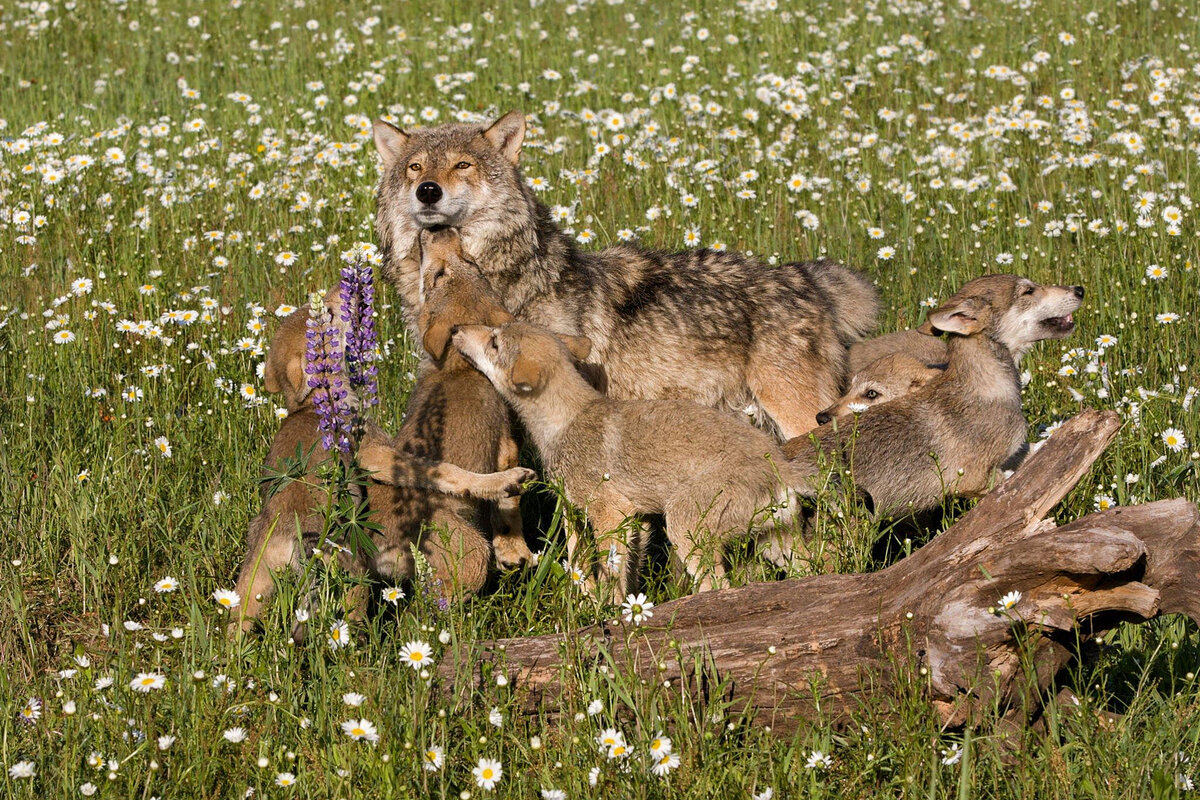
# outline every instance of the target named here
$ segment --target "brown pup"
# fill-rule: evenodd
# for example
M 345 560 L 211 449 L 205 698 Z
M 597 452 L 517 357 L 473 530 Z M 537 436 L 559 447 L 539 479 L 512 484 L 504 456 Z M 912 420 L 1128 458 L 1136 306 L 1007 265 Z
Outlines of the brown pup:
M 1021 407 L 1020 382 L 1014 354 L 1023 353 L 1037 340 L 1067 336 L 1074 327 L 1073 315 L 1085 293 L 1081 286 L 1041 287 L 1015 275 L 994 275 L 972 280 L 927 318 L 931 329 L 948 334 L 946 370 L 909 395 L 867 409 L 857 418 L 847 416 L 784 444 L 784 452 L 797 466 L 811 474 L 817 474 L 817 447 L 828 453 L 839 452 L 852 472 L 856 487 L 871 497 L 876 515 L 917 512 L 934 507 L 947 495 L 973 496 L 988 490 L 998 470 L 1023 451 L 1027 428 Z
M 919 359 L 906 353 L 895 353 L 879 358 L 854 374 L 846 393 L 832 405 L 818 413 L 816 417 L 818 424 L 825 424 L 845 414 L 859 413 L 874 405 L 890 401 L 915 391 L 943 372 L 945 364 L 927 364 Z
M 451 332 L 456 326 L 474 324 L 501 325 L 513 317 L 493 300 L 475 265 L 463 258 L 458 232 L 449 228 L 421 231 L 422 300 L 418 320 L 423 346 L 433 360 L 421 361 L 415 389 L 408 402 L 405 421 L 393 443 L 405 456 L 450 462 L 481 473 L 516 468 L 520 451 L 513 435 L 510 411 L 491 384 L 450 345 Z M 486 506 L 465 500 L 451 501 L 460 517 L 474 520 L 480 528 L 494 530 L 493 547 L 497 562 L 501 568 L 517 567 L 533 557 L 523 537 L 519 495 Z M 385 476 L 389 466 L 380 464 Z
M 371 481 L 366 488 L 367 501 L 381 530 L 373 537 L 379 551 L 369 558 L 352 559 L 345 551 L 338 555 L 343 567 L 352 573 L 399 579 L 413 575 L 411 545 L 418 543 L 448 591 L 456 586 L 470 592 L 480 587 L 486 577 L 490 555 L 486 540 L 448 506 L 454 494 L 495 501 L 518 494 L 522 483 L 534 477 L 530 470 L 516 469 L 494 474 L 478 474 L 447 463 L 440 463 L 400 453 L 382 430 L 368 422 L 359 447 L 360 463 L 372 470 L 385 463 L 389 470 L 376 478 L 393 482 L 395 487 Z M 334 456 L 321 449 L 318 421 L 305 374 L 305 333 L 309 310 L 306 305 L 286 318 L 272 341 L 265 367 L 265 385 L 268 391 L 282 393 L 288 413 L 273 441 L 263 469 L 278 471 L 299 451 L 310 455 L 307 474 L 270 495 L 264 486 L 264 507 L 249 525 L 247 554 L 240 569 L 236 590 L 243 602 L 240 630 L 248 630 L 273 591 L 272 572 L 288 567 L 299 571 L 302 554 L 322 545 L 326 519 L 321 510 L 328 497 L 317 475 L 323 463 Z M 426 520 L 450 529 L 449 545 L 436 536 L 421 537 L 421 523 Z M 409 492 L 424 499 L 420 505 L 402 506 L 400 492 Z M 361 593 L 352 600 L 361 607 Z
M 1017 286 L 1015 299 L 1002 310 L 1002 318 L 996 322 L 996 328 L 1007 331 L 1004 337 L 1017 343 L 1012 353 L 1015 362 L 1019 365 L 1024 355 L 1038 340 L 1063 338 L 1071 333 L 1053 327 L 1039 326 L 1038 321 L 1047 316 L 1047 310 L 1055 308 L 1063 291 L 1072 287 L 1044 286 L 1016 275 L 993 275 L 988 279 L 1012 282 Z M 896 353 L 908 354 L 926 364 L 944 364 L 947 359 L 947 343 L 935 335 L 927 322 L 915 329 L 903 330 L 856 342 L 849 346 L 848 368 L 851 376 L 884 356 Z
M 577 371 L 576 364 L 587 357 L 591 343 L 584 337 L 557 335 L 526 323 L 514 322 L 498 326 L 462 326 L 453 335 L 454 346 L 491 381 L 502 396 L 514 407 L 550 474 L 562 480 L 568 500 L 585 510 L 606 559 L 601 574 L 615 579 L 613 599 L 621 600 L 627 589 L 628 546 L 620 531 L 628 517 L 640 514 L 664 514 L 667 537 L 701 590 L 721 583 L 724 573 L 719 546 L 736 534 L 766 529 L 792 511 L 791 469 L 772 437 L 725 413 L 684 400 L 615 400 L 600 393 Z M 569 559 L 575 560 L 578 541 L 568 541 Z M 640 550 L 640 528 L 634 527 L 633 544 Z M 709 554 L 716 554 L 710 569 L 706 561 Z

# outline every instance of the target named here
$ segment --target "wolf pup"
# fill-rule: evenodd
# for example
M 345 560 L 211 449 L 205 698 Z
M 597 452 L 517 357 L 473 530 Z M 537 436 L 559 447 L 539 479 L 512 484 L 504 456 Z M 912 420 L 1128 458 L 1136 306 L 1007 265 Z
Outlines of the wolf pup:
M 520 450 L 513 436 L 511 412 L 491 384 L 450 345 L 451 332 L 456 326 L 474 324 L 499 325 L 512 320 L 512 316 L 494 301 L 476 266 L 462 257 L 458 233 L 452 229 L 421 232 L 422 302 L 418 318 L 423 347 L 434 361 L 423 360 L 418 369 L 416 385 L 407 405 L 405 421 L 393 443 L 405 456 L 447 461 L 481 473 L 516 468 Z M 458 514 L 494 531 L 493 544 L 497 564 L 503 568 L 516 567 L 533 558 L 523 536 L 519 497 L 515 495 L 487 507 L 466 500 L 452 501 Z
M 1074 327 L 1073 312 L 1080 306 L 1085 290 L 1079 286 L 1042 287 L 1013 275 L 994 275 L 971 280 L 927 318 L 931 329 L 948 334 L 946 370 L 909 395 L 869 408 L 856 418 L 847 416 L 784 444 L 783 451 L 794 464 L 814 475 L 817 471 L 817 447 L 828 453 L 838 451 L 851 469 L 856 488 L 870 496 L 876 516 L 923 511 L 936 506 L 947 495 L 971 496 L 985 492 L 994 481 L 996 471 L 1022 453 L 1026 439 L 1026 422 L 1021 409 L 1021 387 L 1014 354 L 1025 352 L 1037 340 L 1067 336 Z M 1026 298 L 1040 296 L 1032 306 Z
M 624 598 L 628 583 L 629 550 L 619 531 L 626 519 L 639 514 L 664 514 L 667 537 L 701 591 L 722 583 L 725 571 L 719 547 L 735 534 L 767 530 L 796 511 L 789 487 L 792 470 L 772 438 L 729 415 L 685 400 L 615 400 L 600 393 L 576 370 L 576 361 L 586 357 L 590 344 L 586 338 L 555 334 L 527 323 L 514 322 L 499 326 L 465 326 L 453 333 L 454 346 L 493 383 L 502 396 L 513 405 L 551 475 L 562 479 L 569 502 L 585 510 L 603 553 L 609 553 L 601 573 L 615 579 L 613 599 Z M 634 555 L 641 551 L 640 529 L 633 530 Z M 568 541 L 568 558 L 575 561 L 578 541 Z
M 366 488 L 367 501 L 381 530 L 374 538 L 379 550 L 370 560 L 353 560 L 346 552 L 339 555 L 343 567 L 353 573 L 399 578 L 412 577 L 410 545 L 418 541 L 412 534 L 414 516 L 454 527 L 466 534 L 449 549 L 430 536 L 422 545 L 437 575 L 448 589 L 456 585 L 467 591 L 479 588 L 486 576 L 491 553 L 484 538 L 442 507 L 457 494 L 496 502 L 520 493 L 522 483 L 534 477 L 530 470 L 518 469 L 487 475 L 400 453 L 382 430 L 368 422 L 359 444 L 359 462 L 369 469 L 388 468 L 376 477 L 396 486 L 372 482 Z M 317 416 L 305 375 L 306 325 L 310 310 L 306 305 L 286 318 L 271 343 L 265 367 L 265 385 L 268 391 L 282 393 L 288 413 L 272 443 L 264 468 L 277 471 L 299 451 L 310 454 L 309 472 L 271 495 L 264 486 L 264 506 L 249 525 L 248 551 L 239 572 L 236 590 L 244 602 L 240 630 L 248 630 L 273 592 L 272 572 L 286 567 L 299 571 L 302 554 L 322 545 L 325 518 L 321 509 L 327 498 L 317 476 L 324 459 L 338 457 L 321 449 Z M 419 492 L 429 499 L 419 508 L 398 508 L 395 491 Z M 351 600 L 361 607 L 361 593 Z M 334 319 L 341 317 L 335 308 Z
M 879 358 L 854 374 L 845 395 L 829 407 L 817 414 L 816 421 L 822 425 L 848 413 L 859 413 L 874 405 L 890 401 L 916 391 L 945 370 L 945 364 L 926 364 L 920 359 L 904 353 L 894 353 Z
M 572 238 L 559 230 L 523 179 L 518 162 L 526 127 L 522 114 L 512 111 L 489 127 L 450 123 L 409 133 L 377 120 L 373 136 L 383 163 L 376 218 L 385 278 L 398 288 L 413 332 L 420 303 L 419 230 L 446 225 L 460 229 L 465 253 L 480 264 L 483 276 L 502 306 L 523 320 L 566 334 L 586 336 L 592 343 L 591 362 L 602 366 L 608 395 L 622 399 L 670 397 L 737 412 L 752 408 L 758 422 L 785 439 L 813 428 L 815 414 L 839 397 L 845 378 L 846 347 L 874 329 L 879 299 L 873 285 L 861 274 L 828 260 L 770 266 L 736 254 L 702 249 L 670 254 L 621 246 L 597 252 L 578 251 Z
M 1063 290 L 1074 287 L 1043 286 L 1025 278 L 1013 275 L 996 275 L 992 278 L 1012 281 L 1018 285 L 1017 296 L 1003 311 L 1004 319 L 997 323 L 999 327 L 1013 329 L 1014 333 L 1008 339 L 1019 342 L 1018 349 L 1012 351 L 1013 358 L 1018 365 L 1033 344 L 1044 339 L 1059 339 L 1068 336 L 1071 331 L 1038 325 L 1039 321 L 1046 317 L 1046 308 L 1053 308 L 1059 301 Z M 894 332 L 852 343 L 849 353 L 849 370 L 852 375 L 861 371 L 879 358 L 896 353 L 902 353 L 913 357 L 926 364 L 945 364 L 947 356 L 947 342 L 935 336 L 927 321 L 918 328 Z M 1024 330 L 1025 334 L 1015 333 L 1017 329 Z M 1032 338 L 1032 334 L 1039 334 L 1038 338 Z

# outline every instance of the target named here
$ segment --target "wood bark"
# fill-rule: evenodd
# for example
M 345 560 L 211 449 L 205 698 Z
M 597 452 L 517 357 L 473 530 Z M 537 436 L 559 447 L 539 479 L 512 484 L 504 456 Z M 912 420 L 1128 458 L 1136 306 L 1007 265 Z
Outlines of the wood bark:
M 1121 426 L 1116 413 L 1087 411 L 1068 421 L 1005 482 L 944 533 L 893 566 L 871 574 L 825 575 L 707 592 L 664 603 L 643 626 L 614 622 L 560 634 L 468 644 L 441 666 L 441 681 L 463 695 L 499 670 L 506 674 L 527 713 L 554 713 L 565 703 L 568 671 L 595 669 L 601 662 L 651 681 L 668 680 L 701 698 L 719 695 L 776 730 L 791 730 L 805 717 L 847 718 L 869 695 L 916 687 L 930 698 L 946 726 L 961 726 L 997 703 L 1012 719 L 1026 722 L 1037 715 L 1041 693 L 1077 654 L 1079 641 L 1121 619 L 1147 620 L 1166 613 L 1181 613 L 1200 621 L 1200 514 L 1195 505 L 1179 499 L 1104 510 L 1059 527 L 1045 517 L 1081 479 Z M 998 609 L 1000 597 L 1016 590 L 1022 598 L 1012 609 Z

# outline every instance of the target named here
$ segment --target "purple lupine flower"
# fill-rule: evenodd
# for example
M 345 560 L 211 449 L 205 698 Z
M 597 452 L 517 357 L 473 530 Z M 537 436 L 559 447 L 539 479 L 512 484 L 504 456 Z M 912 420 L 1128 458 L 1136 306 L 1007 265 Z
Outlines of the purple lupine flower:
M 341 270 L 340 296 L 342 304 L 341 320 L 346 331 L 345 360 L 350 387 L 357 395 L 362 406 L 371 406 L 377 402 L 377 368 L 374 363 L 377 340 L 373 308 L 374 293 L 372 268 L 369 263 L 363 263 L 361 255 L 353 255 L 350 263 Z
M 344 378 L 343 352 L 338 329 L 319 295 L 310 299 L 310 316 L 307 322 L 305 371 L 308 376 L 307 383 L 312 390 L 313 402 L 318 415 L 323 447 L 327 450 L 337 449 L 344 453 L 349 452 L 357 423 L 356 415 L 349 389 Z

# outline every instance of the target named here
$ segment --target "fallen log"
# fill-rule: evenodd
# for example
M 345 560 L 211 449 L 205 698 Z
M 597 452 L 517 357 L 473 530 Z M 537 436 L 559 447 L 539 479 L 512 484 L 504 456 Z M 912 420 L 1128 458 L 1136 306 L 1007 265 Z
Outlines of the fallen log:
M 682 681 L 701 697 L 717 692 L 762 725 L 788 731 L 806 717 L 846 718 L 871 693 L 914 685 L 922 687 L 947 726 L 970 724 L 979 711 L 999 705 L 1009 719 L 1028 723 L 1038 712 L 1037 697 L 1076 655 L 1078 641 L 1121 620 L 1147 620 L 1164 613 L 1182 613 L 1200 621 L 1200 511 L 1182 499 L 1107 510 L 1059 527 L 1044 517 L 1079 481 L 1117 433 L 1121 423 L 1114 412 L 1087 411 L 1068 421 L 1005 482 L 950 528 L 909 557 L 884 570 L 871 574 L 826 575 L 712 591 L 665 603 L 640 627 L 615 621 L 568 633 L 466 644 L 440 666 L 441 681 L 463 695 L 499 670 L 505 673 L 527 713 L 554 713 L 565 700 L 565 670 L 595 669 L 602 659 L 651 681 Z M 1011 608 L 1001 608 L 1000 598 L 1013 591 L 1021 597 Z

